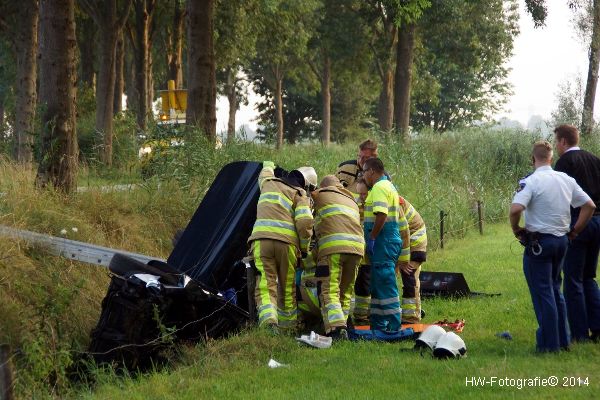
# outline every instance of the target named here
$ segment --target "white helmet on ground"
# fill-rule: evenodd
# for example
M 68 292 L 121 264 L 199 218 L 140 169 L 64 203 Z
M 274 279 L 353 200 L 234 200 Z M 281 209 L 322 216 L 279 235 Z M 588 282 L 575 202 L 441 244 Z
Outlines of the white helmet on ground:
M 466 346 L 463 340 L 456 333 L 452 332 L 448 332 L 439 338 L 435 346 L 433 353 L 434 356 L 440 358 L 459 358 L 466 354 Z
M 308 166 L 304 166 L 298 168 L 292 172 L 296 171 L 301 174 L 304 179 L 304 187 L 310 191 L 316 189 L 318 184 L 317 174 L 314 168 Z
M 425 329 L 416 341 L 415 348 L 429 348 L 432 350 L 434 349 L 437 342 L 440 337 L 446 334 L 446 331 L 441 327 L 437 325 L 432 325 Z

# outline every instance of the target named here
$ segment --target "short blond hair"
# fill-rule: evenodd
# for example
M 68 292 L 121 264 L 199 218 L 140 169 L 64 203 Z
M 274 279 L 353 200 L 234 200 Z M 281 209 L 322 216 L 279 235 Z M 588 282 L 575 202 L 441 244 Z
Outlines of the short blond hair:
M 362 150 L 371 150 L 375 152 L 377 151 L 377 146 L 378 148 L 377 142 L 371 139 L 367 139 L 359 144 L 359 149 Z
M 552 145 L 547 141 L 536 141 L 533 146 L 532 155 L 536 160 L 541 161 L 546 161 L 551 160 L 553 156 L 553 152 Z

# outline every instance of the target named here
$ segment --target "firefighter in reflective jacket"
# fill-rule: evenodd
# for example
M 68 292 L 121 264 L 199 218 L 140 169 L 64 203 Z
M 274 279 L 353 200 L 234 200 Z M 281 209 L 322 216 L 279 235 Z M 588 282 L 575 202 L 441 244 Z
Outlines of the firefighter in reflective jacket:
M 346 323 L 349 314 L 351 296 L 357 268 L 364 253 L 364 239 L 360 221 L 359 209 L 351 192 L 343 188 L 339 180 L 333 175 L 324 177 L 319 189 L 312 193 L 315 211 L 315 230 L 318 259 L 314 277 L 318 280 L 318 294 L 326 333 L 331 336 L 339 338 L 347 338 Z
M 396 264 L 402 248 L 402 241 L 399 230 L 398 212 L 400 208 L 399 201 L 399 196 L 394 186 L 384 174 L 384 167 L 382 161 L 377 158 L 370 158 L 363 164 L 363 176 L 366 182 L 371 188 L 365 202 L 364 217 L 364 232 L 366 243 L 366 250 L 371 262 L 371 277 L 370 286 L 371 292 L 370 315 L 371 329 L 397 331 L 401 325 L 401 314 L 395 270 Z
M 274 163 L 265 161 L 258 179 L 260 195 L 257 207 L 257 217 L 249 241 L 251 245 L 251 252 L 257 271 L 255 296 L 260 326 L 268 326 L 272 332 L 278 333 L 277 325 L 283 329 L 292 330 L 296 329 L 297 313 L 295 286 L 295 270 L 298 257 L 302 254 L 306 254 L 312 233 L 313 219 L 310 207 L 310 199 L 307 195 L 305 189 L 310 190 L 316 187 L 317 179 L 316 174 L 311 167 L 302 167 L 293 171 L 285 178 L 276 178 L 274 174 Z
M 421 269 L 421 264 L 426 261 L 426 255 L 427 239 L 425 223 L 420 215 L 415 209 L 407 200 L 400 196 L 399 200 L 401 212 L 405 218 L 404 222 L 401 221 L 401 233 L 402 235 L 403 224 L 408 224 L 404 226 L 405 236 L 402 236 L 403 241 L 408 240 L 410 246 L 404 246 L 398 261 L 396 271 L 400 273 L 403 285 L 401 306 L 402 312 L 402 321 L 408 323 L 419 323 L 421 318 L 420 284 L 419 277 Z

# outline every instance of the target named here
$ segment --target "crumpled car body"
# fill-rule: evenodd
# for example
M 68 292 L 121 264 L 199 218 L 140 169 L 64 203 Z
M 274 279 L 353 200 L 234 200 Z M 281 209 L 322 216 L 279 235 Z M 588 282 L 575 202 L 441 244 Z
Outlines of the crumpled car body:
M 102 304 L 102 311 L 98 324 L 93 331 L 89 352 L 97 362 L 115 363 L 130 369 L 147 369 L 160 357 L 161 351 L 178 341 L 195 341 L 205 338 L 220 338 L 238 330 L 250 321 L 254 312 L 252 284 L 248 286 L 246 265 L 240 261 L 247 253 L 247 240 L 254 224 L 259 193 L 257 181 L 262 165 L 256 162 L 235 162 L 227 165 L 220 171 L 175 246 L 166 263 L 155 261 L 144 264 L 124 255 L 116 254 L 109 265 L 112 277 L 108 292 Z M 227 292 L 234 296 L 222 296 Z

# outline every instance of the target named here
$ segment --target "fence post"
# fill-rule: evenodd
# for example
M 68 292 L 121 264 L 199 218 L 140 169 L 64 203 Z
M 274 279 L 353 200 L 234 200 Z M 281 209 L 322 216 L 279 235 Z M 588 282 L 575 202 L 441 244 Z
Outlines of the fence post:
M 445 214 L 443 210 L 440 210 L 440 246 L 443 250 L 444 246 L 444 218 Z
M 0 347 L 0 400 L 13 400 L 13 377 L 12 366 L 10 356 L 10 349 L 9 345 L 3 344 Z
M 478 218 L 479 230 L 481 235 L 483 235 L 483 218 L 482 203 L 479 199 L 477 202 Z

